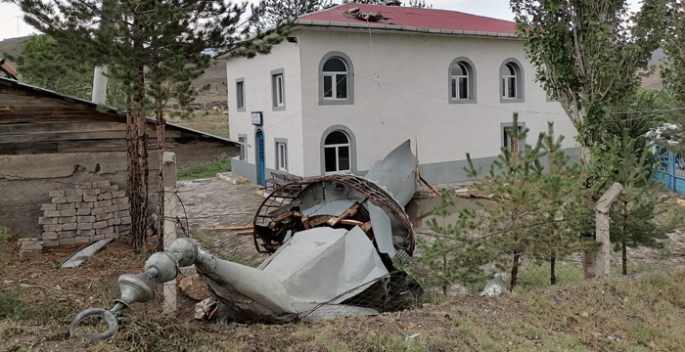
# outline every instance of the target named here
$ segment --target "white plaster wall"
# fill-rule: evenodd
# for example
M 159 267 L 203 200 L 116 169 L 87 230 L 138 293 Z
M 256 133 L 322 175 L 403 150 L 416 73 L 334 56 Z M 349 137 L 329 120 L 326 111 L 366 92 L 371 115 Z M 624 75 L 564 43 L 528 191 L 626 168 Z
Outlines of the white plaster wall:
M 558 103 L 547 101 L 545 92 L 534 80 L 535 68 L 526 60 L 522 41 L 397 33 L 373 33 L 370 39 L 368 31 L 357 32 L 308 29 L 297 33 L 301 49 L 302 94 L 304 129 L 304 176 L 321 175 L 320 158 L 320 145 L 323 132 L 332 125 L 345 125 L 355 134 L 357 145 L 357 170 L 368 170 L 372 165 L 405 140 L 418 140 L 420 164 L 425 164 L 464 159 L 467 151 L 475 158 L 498 155 L 501 146 L 500 123 L 511 122 L 513 111 L 519 111 L 519 119 L 531 130 L 529 142 L 547 129 L 547 121 L 555 121 L 555 132 L 566 136 L 564 147 L 574 147 L 576 130 Z M 321 58 L 330 51 L 342 51 L 351 58 L 355 73 L 354 86 L 354 105 L 319 106 L 318 66 Z M 448 104 L 448 65 L 457 57 L 467 57 L 474 63 L 477 74 L 477 104 Z M 500 103 L 499 68 L 506 58 L 514 58 L 523 64 L 525 84 L 525 103 Z
M 246 134 L 248 144 L 246 161 L 255 165 L 256 156 L 255 133 L 256 129 L 251 122 L 251 111 L 262 111 L 264 124 L 262 128 L 264 132 L 266 169 L 275 169 L 275 138 L 286 138 L 288 142 L 288 172 L 297 175 L 304 174 L 303 160 L 302 127 L 302 110 L 299 53 L 298 44 L 284 41 L 274 47 L 269 55 L 260 55 L 252 59 L 238 58 L 226 59 L 227 75 L 230 139 L 237 141 L 240 134 Z M 285 93 L 285 102 L 286 107 L 284 111 L 273 111 L 272 104 L 271 70 L 284 69 Z M 239 77 L 245 79 L 245 112 L 237 112 L 236 99 L 236 81 Z

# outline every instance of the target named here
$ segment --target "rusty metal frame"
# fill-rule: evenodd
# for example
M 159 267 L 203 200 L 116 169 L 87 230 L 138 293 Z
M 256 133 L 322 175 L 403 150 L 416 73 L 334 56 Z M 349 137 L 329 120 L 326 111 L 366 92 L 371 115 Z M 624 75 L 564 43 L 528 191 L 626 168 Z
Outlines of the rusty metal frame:
M 398 216 L 407 229 L 407 238 L 409 243 L 404 249 L 407 253 L 411 255 L 415 247 L 415 238 L 413 229 L 409 217 L 399 204 L 383 189 L 374 183 L 359 176 L 344 174 L 334 174 L 306 180 L 292 182 L 282 186 L 272 192 L 262 203 L 259 207 L 253 220 L 253 225 L 263 224 L 263 221 L 271 218 L 268 214 L 296 198 L 303 190 L 312 185 L 323 182 L 337 182 L 353 189 L 367 196 L 369 200 L 376 202 L 385 206 Z M 270 253 L 259 249 L 258 236 L 255 230 L 253 234 L 253 238 L 256 250 L 261 253 Z

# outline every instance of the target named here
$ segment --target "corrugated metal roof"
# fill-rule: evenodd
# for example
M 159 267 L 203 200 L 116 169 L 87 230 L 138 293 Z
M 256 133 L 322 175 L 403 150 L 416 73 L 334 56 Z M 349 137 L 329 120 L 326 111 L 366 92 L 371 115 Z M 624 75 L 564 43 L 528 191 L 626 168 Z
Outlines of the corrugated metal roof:
M 346 210 L 353 206 L 356 202 L 356 200 L 349 200 L 345 199 L 343 200 L 335 200 L 317 204 L 309 208 L 302 211 L 303 215 L 312 217 L 315 216 L 325 215 L 332 216 L 339 216 L 343 214 Z
M 416 190 L 416 182 L 414 172 L 418 164 L 418 160 L 411 151 L 409 139 L 388 154 L 384 159 L 373 166 L 364 177 L 382 187 L 391 194 L 400 205 L 405 206 L 413 196 Z
M 379 252 L 386 253 L 392 258 L 395 254 L 395 250 L 393 240 L 393 236 L 390 216 L 380 207 L 370 202 L 367 202 L 367 208 L 369 212 L 373 230 L 373 233 L 377 243 Z

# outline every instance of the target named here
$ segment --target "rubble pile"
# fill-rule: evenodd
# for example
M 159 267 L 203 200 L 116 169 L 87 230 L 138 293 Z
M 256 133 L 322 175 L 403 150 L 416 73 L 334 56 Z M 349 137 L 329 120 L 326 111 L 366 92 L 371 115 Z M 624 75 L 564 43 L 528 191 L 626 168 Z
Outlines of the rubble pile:
M 112 185 L 109 180 L 96 182 L 79 184 L 76 189 L 50 191 L 51 203 L 42 204 L 43 217 L 39 217 L 39 224 L 43 226 L 43 246 L 48 247 L 85 243 L 111 238 L 116 238 L 121 235 L 130 233 L 131 225 L 128 198 L 125 191 L 119 190 L 118 185 Z

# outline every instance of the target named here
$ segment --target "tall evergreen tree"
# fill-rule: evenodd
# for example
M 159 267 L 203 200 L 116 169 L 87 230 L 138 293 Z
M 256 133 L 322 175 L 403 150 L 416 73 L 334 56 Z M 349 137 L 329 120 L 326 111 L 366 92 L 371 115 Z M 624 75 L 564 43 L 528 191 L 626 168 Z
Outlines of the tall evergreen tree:
M 337 5 L 331 0 L 262 0 L 262 5 L 264 8 L 264 15 L 262 19 L 262 25 L 265 27 L 275 26 L 277 24 L 289 19 L 294 19 L 301 15 L 322 10 Z
M 128 174 L 127 186 L 132 220 L 132 242 L 135 252 L 141 252 L 146 241 L 146 224 L 148 193 L 148 164 L 146 115 L 160 107 L 156 101 L 177 97 L 179 101 L 187 101 L 196 92 L 184 81 L 202 73 L 209 63 L 209 58 L 201 54 L 204 49 L 232 50 L 232 55 L 252 56 L 269 52 L 272 45 L 280 41 L 282 27 L 267 31 L 255 29 L 263 9 L 252 6 L 252 14 L 243 21 L 248 5 L 219 0 L 147 0 L 143 1 L 125 0 L 12 0 L 20 5 L 25 14 L 25 21 L 56 41 L 63 55 L 72 61 L 85 56 L 93 59 L 95 65 L 108 67 L 108 75 L 121 83 L 126 99 Z M 167 84 L 174 85 L 174 89 L 163 88 Z

